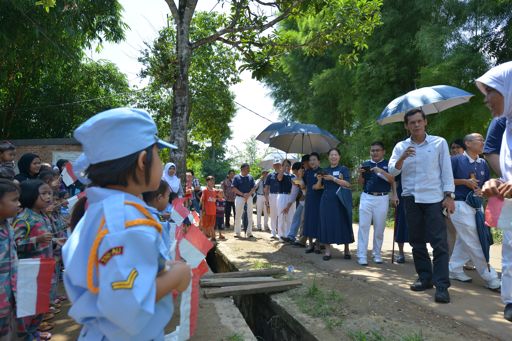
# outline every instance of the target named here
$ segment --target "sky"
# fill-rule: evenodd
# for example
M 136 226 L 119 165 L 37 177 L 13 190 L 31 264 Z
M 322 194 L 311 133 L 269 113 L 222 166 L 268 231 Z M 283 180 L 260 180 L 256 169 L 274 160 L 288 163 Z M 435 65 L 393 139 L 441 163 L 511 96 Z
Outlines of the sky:
M 122 72 L 126 74 L 131 86 L 144 87 L 144 82 L 137 76 L 143 65 L 137 61 L 141 51 L 145 46 L 144 42 L 151 43 L 158 35 L 158 30 L 167 24 L 167 16 L 170 12 L 165 0 L 146 0 L 142 2 L 138 0 L 119 0 L 124 8 L 123 19 L 130 28 L 125 33 L 126 39 L 118 44 L 104 43 L 103 48 L 99 53 L 88 51 L 88 56 L 95 60 L 105 59 L 114 62 Z M 232 139 L 227 142 L 228 150 L 232 150 L 236 147 L 240 147 L 251 136 L 255 136 L 269 124 L 278 120 L 278 113 L 269 94 L 269 89 L 259 82 L 251 78 L 250 72 L 245 71 L 241 75 L 242 82 L 230 88 L 236 96 L 235 101 L 269 119 L 264 119 L 237 105 L 237 113 L 230 125 L 232 132 Z M 197 8 L 198 11 L 223 10 L 220 4 L 216 6 L 217 0 L 199 0 Z M 259 150 L 265 150 L 265 145 L 259 142 Z

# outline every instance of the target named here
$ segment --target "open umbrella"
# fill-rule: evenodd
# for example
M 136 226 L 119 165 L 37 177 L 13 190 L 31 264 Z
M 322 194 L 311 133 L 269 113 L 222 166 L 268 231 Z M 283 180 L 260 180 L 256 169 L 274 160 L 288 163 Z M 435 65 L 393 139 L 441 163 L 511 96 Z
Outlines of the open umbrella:
M 382 112 L 378 118 L 377 122 L 382 125 L 395 122 L 402 122 L 406 112 L 412 109 L 421 108 L 427 115 L 440 112 L 458 105 L 468 102 L 473 95 L 470 93 L 455 87 L 444 85 L 438 85 L 436 86 L 426 87 L 414 90 L 391 101 Z
M 466 196 L 466 202 L 469 206 L 474 207 L 476 211 L 475 215 L 477 232 L 483 253 L 485 257 L 488 267 L 488 271 L 490 271 L 489 260 L 490 245 L 494 244 L 493 243 L 492 234 L 491 236 L 490 230 L 485 224 L 484 214 L 482 211 L 482 207 L 483 201 L 481 197 L 474 195 L 476 194 L 472 191 Z
M 270 139 L 269 146 L 279 149 L 288 153 L 306 153 L 317 152 L 321 153 L 326 152 L 330 149 L 337 146 L 340 142 L 335 136 L 313 124 L 306 124 L 294 123 L 277 131 Z
M 275 122 L 266 127 L 255 139 L 264 143 L 268 144 L 269 142 L 270 137 L 274 135 L 278 130 L 283 128 L 289 125 L 289 122 L 285 121 L 281 122 Z
M 281 160 L 288 159 L 293 165 L 293 163 L 298 161 L 297 155 L 295 154 L 290 155 L 285 153 L 281 151 L 276 151 L 269 153 L 259 164 L 260 168 L 265 169 L 271 169 L 275 160 Z

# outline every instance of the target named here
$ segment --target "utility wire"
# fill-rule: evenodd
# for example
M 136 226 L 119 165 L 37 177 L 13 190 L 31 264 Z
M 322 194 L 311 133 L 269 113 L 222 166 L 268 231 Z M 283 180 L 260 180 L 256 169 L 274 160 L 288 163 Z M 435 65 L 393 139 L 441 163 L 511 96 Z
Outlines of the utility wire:
M 243 105 L 236 101 L 233 102 L 242 108 L 245 109 L 250 112 L 270 122 L 274 122 L 272 120 L 262 115 L 247 107 Z

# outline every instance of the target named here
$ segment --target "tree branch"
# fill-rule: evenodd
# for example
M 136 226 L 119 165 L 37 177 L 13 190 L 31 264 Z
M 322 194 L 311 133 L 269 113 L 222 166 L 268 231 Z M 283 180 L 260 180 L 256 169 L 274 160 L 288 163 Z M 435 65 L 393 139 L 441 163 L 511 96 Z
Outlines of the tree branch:
M 292 5 L 287 8 L 283 13 L 272 20 L 263 25 L 250 25 L 242 27 L 236 27 L 236 22 L 239 20 L 236 17 L 239 13 L 240 8 L 237 8 L 237 12 L 235 16 L 231 22 L 228 26 L 216 32 L 209 36 L 192 43 L 190 48 L 195 49 L 206 44 L 211 43 L 217 40 L 222 36 L 226 34 L 232 33 L 243 32 L 251 30 L 256 30 L 260 33 L 273 26 L 277 23 L 285 19 L 290 15 L 293 8 L 294 8 L 304 0 L 299 0 Z
M 176 23 L 178 22 L 179 18 L 178 9 L 174 1 L 175 0 L 165 0 L 169 7 L 172 15 Z

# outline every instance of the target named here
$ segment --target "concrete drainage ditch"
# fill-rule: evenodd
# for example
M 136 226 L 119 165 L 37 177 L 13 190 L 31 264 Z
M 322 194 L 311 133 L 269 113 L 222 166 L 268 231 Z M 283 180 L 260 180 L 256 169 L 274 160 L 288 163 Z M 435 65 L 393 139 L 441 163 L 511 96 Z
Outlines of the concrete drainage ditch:
M 319 339 L 314 336 L 282 306 L 270 295 L 264 294 L 257 294 L 253 295 L 248 295 L 234 296 L 233 301 L 241 313 L 250 329 L 258 340 L 271 341 L 291 341 L 300 340 L 311 341 Z M 235 265 L 219 250 L 215 246 L 208 254 L 206 259 L 210 268 L 214 273 L 239 271 Z

